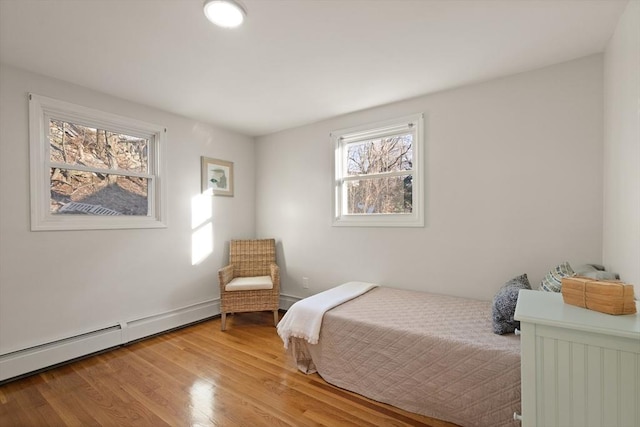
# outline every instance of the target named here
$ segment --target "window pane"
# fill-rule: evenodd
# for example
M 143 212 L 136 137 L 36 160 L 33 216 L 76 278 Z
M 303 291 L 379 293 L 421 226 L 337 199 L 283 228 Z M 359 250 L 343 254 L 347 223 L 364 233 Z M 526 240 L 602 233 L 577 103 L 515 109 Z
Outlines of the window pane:
M 105 130 L 93 128 L 58 120 L 51 120 L 49 128 L 50 154 L 50 162 L 63 163 L 74 165 L 81 165 L 94 168 L 111 169 L 144 173 L 148 171 L 148 152 L 149 140 L 112 132 Z
M 412 133 L 369 140 L 350 144 L 346 146 L 347 164 L 347 169 L 346 174 L 349 176 L 388 172 L 399 171 L 409 171 L 413 169 L 412 147 L 413 137 Z
M 354 181 L 348 181 L 345 183 L 347 194 L 347 214 L 408 214 L 412 213 L 412 175 L 406 175 L 404 176 L 398 176 L 370 179 L 365 179 Z
M 148 183 L 149 179 L 87 172 L 68 169 L 51 168 L 51 212 L 58 214 L 122 215 L 146 216 L 148 212 Z

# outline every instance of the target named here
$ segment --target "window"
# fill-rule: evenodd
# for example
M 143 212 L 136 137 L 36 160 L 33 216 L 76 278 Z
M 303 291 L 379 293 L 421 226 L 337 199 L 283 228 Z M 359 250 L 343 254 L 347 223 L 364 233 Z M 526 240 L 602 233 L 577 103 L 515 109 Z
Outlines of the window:
M 384 226 L 417 227 L 424 226 L 422 187 L 423 115 L 419 114 L 386 122 L 336 131 L 331 134 L 335 149 L 334 216 L 333 224 L 337 226 Z
M 41 96 L 29 94 L 29 107 L 31 166 L 31 227 L 32 231 L 47 230 L 103 229 L 128 228 L 157 228 L 166 226 L 165 187 L 161 158 L 164 150 L 165 129 L 158 126 Z

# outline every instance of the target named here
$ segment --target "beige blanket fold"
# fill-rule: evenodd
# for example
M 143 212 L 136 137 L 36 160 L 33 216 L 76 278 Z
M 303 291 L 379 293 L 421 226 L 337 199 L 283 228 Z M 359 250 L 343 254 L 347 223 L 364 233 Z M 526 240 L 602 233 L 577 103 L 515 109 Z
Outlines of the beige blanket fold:
M 289 347 L 290 339 L 293 337 L 303 339 L 311 344 L 317 344 L 319 337 L 323 317 L 326 311 L 331 309 L 364 293 L 378 285 L 362 282 L 348 282 L 343 284 L 299 301 L 293 304 L 278 324 L 277 331 L 284 343 L 285 349 Z

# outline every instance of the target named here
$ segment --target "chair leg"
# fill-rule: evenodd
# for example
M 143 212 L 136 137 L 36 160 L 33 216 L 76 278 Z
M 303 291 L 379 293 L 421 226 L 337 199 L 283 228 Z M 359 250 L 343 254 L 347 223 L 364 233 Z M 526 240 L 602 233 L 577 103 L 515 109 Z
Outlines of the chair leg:
M 277 326 L 279 319 L 278 310 L 274 310 L 273 312 L 274 318 L 274 326 Z
M 224 331 L 226 330 L 226 313 L 222 312 L 221 315 L 221 330 Z

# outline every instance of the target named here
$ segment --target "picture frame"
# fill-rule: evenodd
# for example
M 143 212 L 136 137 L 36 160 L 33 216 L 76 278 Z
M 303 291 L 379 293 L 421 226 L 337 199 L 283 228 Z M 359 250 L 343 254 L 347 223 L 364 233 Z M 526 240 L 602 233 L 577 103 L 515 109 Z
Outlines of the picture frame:
M 223 196 L 234 196 L 234 189 L 233 162 L 201 156 L 201 181 L 202 193 L 207 194 Z

